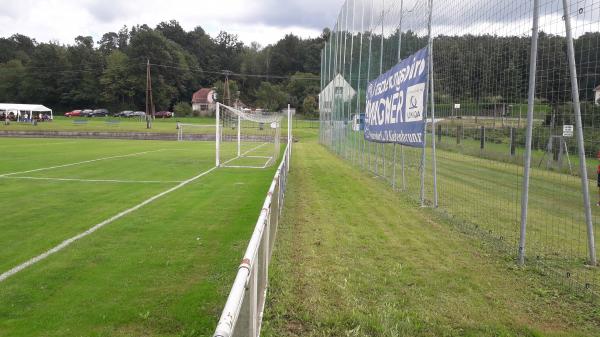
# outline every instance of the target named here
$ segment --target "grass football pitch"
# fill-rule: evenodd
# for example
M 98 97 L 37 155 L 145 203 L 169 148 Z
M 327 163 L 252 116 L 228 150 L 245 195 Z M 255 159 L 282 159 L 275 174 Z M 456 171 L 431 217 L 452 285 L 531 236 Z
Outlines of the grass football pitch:
M 0 336 L 104 336 L 157 335 L 167 336 L 210 335 L 217 321 L 257 218 L 276 166 L 261 170 L 221 168 L 210 171 L 215 165 L 214 142 L 175 142 L 61 139 L 5 139 L 0 140 L 0 201 L 0 274 L 5 272 L 118 214 L 207 171 L 205 175 L 115 220 L 57 252 L 0 282 Z M 235 144 L 223 144 L 224 158 L 233 154 Z

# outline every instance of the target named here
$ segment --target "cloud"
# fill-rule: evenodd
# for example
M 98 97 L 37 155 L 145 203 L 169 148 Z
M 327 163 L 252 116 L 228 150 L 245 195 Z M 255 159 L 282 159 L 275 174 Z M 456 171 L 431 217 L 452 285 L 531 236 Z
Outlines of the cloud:
M 219 1 L 173 0 L 169 1 L 159 0 L 0 0 L 0 36 L 6 37 L 16 33 L 27 35 L 40 41 L 58 41 L 65 44 L 72 43 L 74 38 L 79 35 L 90 35 L 97 41 L 105 32 L 116 31 L 125 25 L 147 24 L 152 27 L 163 21 L 176 20 L 187 30 L 191 30 L 197 26 L 202 26 L 212 37 L 222 30 L 237 34 L 246 44 L 256 40 L 263 46 L 275 42 L 287 33 L 292 33 L 305 37 L 319 35 L 324 27 L 333 24 L 342 1 L 290 0 L 286 1 L 266 0 L 225 0 Z

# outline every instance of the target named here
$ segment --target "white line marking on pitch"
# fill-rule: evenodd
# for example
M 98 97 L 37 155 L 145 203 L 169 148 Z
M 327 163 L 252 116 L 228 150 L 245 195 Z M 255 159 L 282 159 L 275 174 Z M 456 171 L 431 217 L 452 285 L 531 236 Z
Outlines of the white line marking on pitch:
M 34 169 L 25 171 L 2 174 L 1 173 L 0 177 L 4 177 L 13 175 L 22 174 L 41 171 L 72 166 L 88 163 L 111 159 L 121 158 L 135 156 L 155 152 L 164 151 L 164 149 L 158 149 L 160 150 L 147 151 L 135 153 L 124 155 L 105 157 L 89 160 L 78 162 L 60 165 L 49 167 Z
M 47 257 L 64 249 L 76 241 L 81 239 L 91 234 L 114 221 L 137 210 L 161 197 L 174 191 L 202 177 L 218 168 L 216 166 L 175 186 L 148 199 L 137 205 L 119 213 L 116 215 L 96 225 L 81 233 L 62 242 L 58 245 L 35 257 L 1 274 L 0 275 L 0 282 L 1 282 L 32 265 L 47 258 Z M 225 164 L 231 161 L 232 159 L 225 162 Z
M 132 180 L 105 179 L 88 179 L 66 178 L 40 177 L 20 176 L 16 177 L 12 176 L 3 177 L 5 176 L 0 176 L 0 178 L 5 179 L 18 179 L 33 180 L 56 181 L 65 181 L 86 182 L 90 182 L 94 183 L 96 182 L 119 183 L 165 183 L 163 184 L 170 183 L 180 183 L 184 181 L 165 181 L 143 180 L 138 180 L 140 181 Z

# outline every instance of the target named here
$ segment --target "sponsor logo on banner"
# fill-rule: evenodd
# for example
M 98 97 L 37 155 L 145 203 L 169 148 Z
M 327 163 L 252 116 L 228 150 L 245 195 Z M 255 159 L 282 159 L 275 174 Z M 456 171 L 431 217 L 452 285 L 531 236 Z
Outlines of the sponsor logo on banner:
M 370 141 L 386 143 L 397 143 L 417 147 L 424 147 L 425 116 L 427 98 L 426 85 L 428 74 L 428 49 L 424 48 L 399 63 L 384 74 L 369 83 L 366 92 L 365 139 Z

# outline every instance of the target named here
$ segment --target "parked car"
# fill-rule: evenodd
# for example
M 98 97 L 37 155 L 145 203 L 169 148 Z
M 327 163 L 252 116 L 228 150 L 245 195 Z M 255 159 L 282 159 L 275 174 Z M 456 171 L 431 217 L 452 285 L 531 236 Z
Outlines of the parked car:
M 64 115 L 64 116 L 69 117 L 77 117 L 81 116 L 81 114 L 82 110 L 72 110 L 74 111 L 66 112 Z
M 95 109 L 97 110 L 93 110 L 93 112 L 88 116 L 91 117 L 105 117 L 109 115 L 109 111 L 106 109 Z
M 90 117 L 90 116 L 93 112 L 93 110 L 91 109 L 83 109 L 85 110 L 81 110 L 80 116 L 83 117 Z
M 117 117 L 128 117 L 129 113 L 130 114 L 134 112 L 130 110 L 126 110 L 115 114 L 114 116 Z
M 155 118 L 169 118 L 173 117 L 173 113 L 169 111 L 158 111 L 160 112 L 155 112 Z
M 147 114 L 143 111 L 136 111 L 131 113 L 126 117 L 143 117 Z

